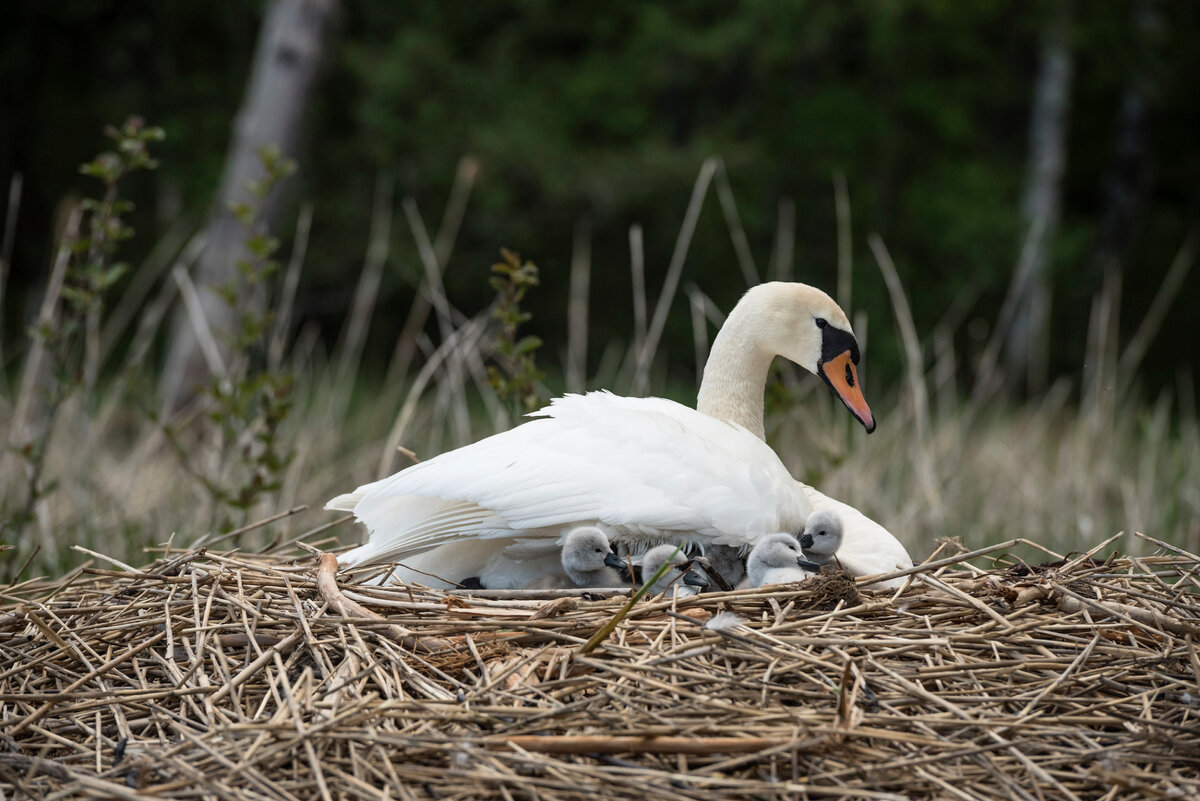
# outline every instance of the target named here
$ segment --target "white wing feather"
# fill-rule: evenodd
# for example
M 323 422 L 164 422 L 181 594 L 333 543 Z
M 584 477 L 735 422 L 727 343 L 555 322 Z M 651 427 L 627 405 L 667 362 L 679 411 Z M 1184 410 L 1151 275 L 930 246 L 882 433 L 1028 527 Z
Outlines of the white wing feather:
M 476 545 L 471 559 L 465 560 L 457 547 L 454 559 L 438 559 L 451 580 L 474 574 L 465 561 L 489 563 L 498 557 L 534 560 L 555 552 L 564 528 L 579 524 L 603 524 L 617 538 L 682 538 L 735 545 L 750 545 L 763 533 L 800 530 L 811 507 L 801 484 L 795 482 L 769 446 L 745 430 L 664 399 L 637 399 L 596 392 L 559 398 L 521 426 L 442 455 L 334 499 L 327 508 L 350 509 L 369 528 L 370 540 L 340 558 L 343 565 L 405 559 L 437 548 L 470 541 Z

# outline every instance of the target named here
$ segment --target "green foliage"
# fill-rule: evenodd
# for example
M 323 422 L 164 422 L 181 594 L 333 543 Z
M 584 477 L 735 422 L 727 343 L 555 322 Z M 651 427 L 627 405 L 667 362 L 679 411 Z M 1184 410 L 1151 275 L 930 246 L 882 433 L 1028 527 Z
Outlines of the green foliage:
M 830 176 L 846 175 L 855 233 L 855 307 L 885 320 L 889 306 L 862 236 L 874 230 L 887 242 L 912 297 L 917 328 L 928 331 L 969 282 L 978 284 L 981 309 L 994 308 L 1002 298 L 1020 247 L 1015 215 L 1027 156 L 1032 89 L 1042 29 L 1056 2 L 1024 4 L 935 0 L 759 3 L 633 2 L 594 4 L 411 2 L 391 5 L 348 0 L 326 77 L 315 98 L 306 194 L 321 200 L 298 306 L 330 332 L 354 288 L 341 278 L 361 247 L 372 184 L 380 170 L 392 170 L 428 216 L 445 203 L 459 158 L 469 153 L 482 165 L 466 223 L 445 276 L 448 292 L 468 306 L 485 300 L 481 285 L 457 265 L 487 263 L 500 241 L 540 255 L 544 286 L 530 302 L 540 334 L 562 329 L 572 231 L 585 215 L 593 228 L 594 295 L 628 296 L 627 226 L 637 221 L 645 231 L 647 286 L 656 287 L 668 262 L 689 187 L 704 157 L 725 159 L 760 274 L 774 245 L 780 200 L 795 201 L 796 277 L 832 287 L 837 256 Z M 78 152 L 97 121 L 139 107 L 169 130 L 174 158 L 139 198 L 138 226 L 169 217 L 173 201 L 196 213 L 206 208 L 218 176 L 264 5 L 240 4 L 217 16 L 199 0 L 180 0 L 146 15 L 105 0 L 91 4 L 16 3 L 0 35 L 0 74 L 11 89 L 0 106 L 0 183 L 19 170 L 27 180 L 13 264 L 45 264 L 44 236 L 66 179 L 61 154 Z M 1071 40 L 1075 58 L 1062 221 L 1085 246 L 1056 254 L 1055 348 L 1061 373 L 1081 363 L 1091 301 L 1100 277 L 1088 262 L 1104 222 L 1104 184 L 1119 144 L 1116 123 L 1127 88 L 1141 83 L 1148 117 L 1143 208 L 1131 233 L 1123 293 L 1135 317 L 1146 308 L 1193 218 L 1200 154 L 1194 143 L 1200 112 L 1193 86 L 1199 65 L 1200 3 L 1076 4 Z M 742 289 L 729 241 L 710 200 L 687 261 L 687 276 L 725 309 Z M 1166 384 L 1189 355 L 1187 318 L 1170 320 L 1147 366 Z M 593 347 L 630 336 L 626 319 L 594 318 Z M 35 269 L 13 270 L 7 322 L 29 318 L 18 309 Z M 411 284 L 388 275 L 380 302 L 408 305 Z M 418 264 L 411 239 L 398 226 L 391 249 L 397 264 Z M 883 380 L 899 374 L 898 359 L 880 348 L 871 370 Z M 1140 7 L 1157 15 L 1153 36 L 1139 38 L 1134 19 Z M 690 348 L 688 327 L 672 325 L 665 334 L 671 350 Z M 1190 281 L 1179 299 L 1183 307 L 1200 303 L 1200 283 Z M 380 342 L 399 331 L 396 321 L 379 321 Z M 388 358 L 382 344 L 366 354 L 367 362 Z
M 518 254 L 501 248 L 502 261 L 492 265 L 490 284 L 497 294 L 492 316 L 499 322 L 499 330 L 494 339 L 495 352 L 500 364 L 487 366 L 488 381 L 502 400 L 512 402 L 518 413 L 527 413 L 538 409 L 544 402 L 538 391 L 538 383 L 545 377 L 536 364 L 536 351 L 542 344 L 542 339 L 529 335 L 518 338 L 518 328 L 531 319 L 531 314 L 522 310 L 521 303 L 530 288 L 539 285 L 538 268 L 531 262 L 521 260 Z
M 45 457 L 63 403 L 73 396 L 92 390 L 98 368 L 95 351 L 104 299 L 127 269 L 125 264 L 113 261 L 119 245 L 135 233 L 125 218 L 133 209 L 133 204 L 120 196 L 121 181 L 133 172 L 156 169 L 158 163 L 149 155 L 149 144 L 163 140 L 163 130 L 146 126 L 140 117 L 130 117 L 120 128 L 106 127 L 104 132 L 115 144 L 114 150 L 102 152 L 78 170 L 104 184 L 101 196 L 80 200 L 74 226 L 68 230 L 58 258 L 65 259 L 62 288 L 58 291 L 61 302 L 29 330 L 35 353 L 45 354 L 50 368 L 46 376 L 32 375 L 24 376 L 39 398 L 29 421 L 16 421 L 17 426 L 29 422 L 28 432 L 10 432 L 10 439 L 16 438 L 11 452 L 21 464 L 26 486 L 16 501 L 11 492 L 3 494 L 0 523 L 5 535 L 18 538 L 33 520 L 36 505 L 54 491 L 56 483 L 45 478 Z M 35 373 L 41 368 L 36 359 L 26 364 Z
M 199 481 L 214 502 L 227 510 L 218 527 L 227 530 L 245 523 L 247 515 L 263 497 L 279 489 L 285 469 L 293 457 L 293 448 L 280 431 L 293 407 L 294 374 L 281 368 L 271 369 L 265 358 L 274 315 L 260 297 L 271 277 L 278 272 L 278 263 L 273 257 L 281 244 L 266 228 L 263 211 L 277 185 L 296 171 L 295 161 L 282 157 L 277 147 L 267 146 L 257 152 L 265 175 L 247 186 L 253 196 L 252 202 L 232 204 L 229 209 L 247 229 L 246 257 L 237 261 L 239 279 L 213 288 L 234 311 L 238 325 L 225 336 L 230 359 L 226 374 L 212 377 L 204 390 L 207 420 L 211 426 L 210 439 L 223 445 L 213 470 L 204 471 L 181 441 L 180 427 L 166 426 L 170 439 L 189 473 Z

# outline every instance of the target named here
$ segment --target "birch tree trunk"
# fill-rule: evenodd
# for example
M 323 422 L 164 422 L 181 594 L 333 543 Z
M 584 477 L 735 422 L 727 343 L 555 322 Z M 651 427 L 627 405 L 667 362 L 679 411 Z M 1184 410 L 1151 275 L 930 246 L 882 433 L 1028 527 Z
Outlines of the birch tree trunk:
M 218 194 L 207 226 L 206 245 L 197 263 L 195 283 L 199 290 L 201 310 L 221 346 L 236 323 L 233 310 L 212 288 L 234 282 L 242 284 L 236 263 L 246 257 L 245 243 L 251 232 L 228 210 L 231 204 L 253 202 L 246 183 L 264 176 L 257 150 L 265 145 L 276 145 L 285 156 L 295 156 L 312 90 L 330 40 L 339 0 L 272 0 L 263 19 L 244 100 L 236 118 Z M 192 321 L 185 314 L 178 314 L 173 327 L 163 376 L 164 400 L 172 408 L 191 395 L 209 374 Z M 263 212 L 263 221 L 272 228 L 282 204 L 282 192 L 277 190 Z M 289 184 L 286 180 L 280 188 L 285 192 Z
M 1019 293 L 1005 351 L 1006 376 L 1011 389 L 1018 390 L 1023 387 L 1035 393 L 1045 388 L 1048 365 L 1052 285 L 1049 273 L 1050 255 L 1061 212 L 1061 183 L 1066 163 L 1066 140 L 1073 62 L 1069 41 L 1070 0 L 1059 0 L 1045 32 L 1035 86 L 1030 128 L 1030 151 L 1026 181 L 1021 203 L 1021 211 L 1026 237 L 1032 236 L 1013 282 Z

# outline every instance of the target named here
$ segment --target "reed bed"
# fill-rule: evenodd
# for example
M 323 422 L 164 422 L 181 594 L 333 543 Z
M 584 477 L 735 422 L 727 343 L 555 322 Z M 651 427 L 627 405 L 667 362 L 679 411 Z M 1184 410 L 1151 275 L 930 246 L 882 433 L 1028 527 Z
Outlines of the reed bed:
M 640 602 L 601 646 L 586 654 L 581 646 L 625 603 L 627 592 L 488 593 L 373 586 L 332 570 L 282 542 L 270 553 L 167 551 L 139 570 L 100 557 L 58 580 L 9 585 L 0 595 L 0 789 L 4 798 L 336 799 L 853 798 L 1065 799 L 1200 798 L 1199 558 L 1158 540 L 1144 557 L 1103 556 L 1107 542 L 1072 560 L 1049 553 L 1041 566 L 1015 560 L 1008 543 L 990 548 L 982 563 L 948 541 L 894 593 L 869 593 L 838 572 L 799 585 Z

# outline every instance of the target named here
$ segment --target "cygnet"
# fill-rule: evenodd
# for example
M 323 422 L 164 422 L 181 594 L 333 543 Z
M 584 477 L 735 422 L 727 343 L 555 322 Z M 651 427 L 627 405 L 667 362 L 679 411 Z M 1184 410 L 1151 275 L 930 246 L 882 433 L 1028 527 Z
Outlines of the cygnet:
M 747 578 L 738 585 L 740 589 L 801 581 L 813 575 L 813 571 L 804 569 L 803 565 L 810 567 L 817 567 L 812 563 L 807 561 L 796 538 L 786 533 L 776 533 L 762 538 L 751 551 L 746 564 Z
M 642 564 L 642 574 L 647 579 L 651 578 L 669 558 L 673 567 L 667 570 L 660 579 L 650 586 L 648 594 L 654 596 L 672 589 L 676 597 L 686 597 L 695 595 L 708 584 L 706 579 L 690 565 L 691 560 L 680 550 L 677 554 L 675 545 L 658 545 L 645 553 Z
M 832 562 L 843 541 L 843 529 L 840 517 L 826 510 L 819 510 L 810 514 L 805 524 L 804 531 L 799 540 L 801 546 L 807 559 L 819 565 L 823 565 Z
M 736 586 L 745 577 L 745 565 L 743 553 L 741 548 L 734 546 L 719 544 L 712 544 L 704 547 L 703 552 L 709 567 L 718 574 L 731 587 Z
M 544 576 L 528 584 L 527 589 L 543 589 L 573 587 L 621 587 L 623 582 L 618 571 L 626 566 L 624 561 L 613 552 L 608 538 L 602 530 L 593 526 L 581 526 L 569 532 L 565 537 L 561 558 L 565 576 Z

